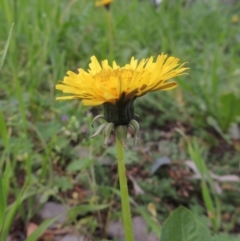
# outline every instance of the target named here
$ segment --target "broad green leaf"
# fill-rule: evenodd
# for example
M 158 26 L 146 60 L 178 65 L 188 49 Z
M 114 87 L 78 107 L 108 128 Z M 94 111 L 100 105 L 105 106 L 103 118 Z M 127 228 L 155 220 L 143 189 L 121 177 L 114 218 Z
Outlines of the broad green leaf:
M 2 67 L 6 56 L 10 40 L 12 32 L 13 27 L 13 23 L 12 25 L 8 36 L 7 42 L 5 44 L 3 51 L 0 56 L 0 71 Z
M 195 216 L 193 215 L 191 211 L 183 207 L 178 207 L 180 208 L 176 209 L 164 223 L 162 229 L 161 241 L 212 241 L 211 237 L 208 231 L 200 222 L 196 220 Z
M 240 116 L 240 107 L 239 109 L 240 98 L 238 98 L 232 93 L 228 93 L 230 94 L 223 95 L 220 100 L 220 110 L 222 114 L 222 116 L 219 120 L 220 123 L 224 131 L 228 131 L 227 130 L 232 122 L 235 122 L 237 117 Z

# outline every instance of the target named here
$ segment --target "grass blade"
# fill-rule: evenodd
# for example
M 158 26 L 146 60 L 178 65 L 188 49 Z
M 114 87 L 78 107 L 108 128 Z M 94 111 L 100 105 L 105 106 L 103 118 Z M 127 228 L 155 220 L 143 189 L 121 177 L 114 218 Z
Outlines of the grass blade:
M 1 233 L 3 226 L 4 218 L 5 216 L 4 217 L 6 207 L 6 203 L 4 195 L 2 180 L 1 173 L 0 174 L 0 233 Z
M 7 149 L 8 145 L 8 140 L 7 127 L 5 122 L 4 117 L 1 111 L 0 112 L 0 136 L 2 137 L 3 143 L 6 149 Z
M 0 60 L 0 71 L 2 67 L 6 56 L 10 40 L 12 32 L 13 26 L 15 24 L 12 24 L 8 37 L 7 41 L 4 46 L 3 52 L 1 53 Z
M 35 241 L 43 234 L 45 230 L 59 218 L 59 215 L 50 219 L 45 220 L 28 238 L 24 241 Z

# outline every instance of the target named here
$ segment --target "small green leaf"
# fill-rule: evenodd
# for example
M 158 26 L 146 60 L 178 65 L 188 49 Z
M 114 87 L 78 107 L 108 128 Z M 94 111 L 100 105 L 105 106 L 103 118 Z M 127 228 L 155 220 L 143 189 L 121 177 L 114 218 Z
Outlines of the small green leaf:
M 56 176 L 55 179 L 55 183 L 57 186 L 58 187 L 64 192 L 68 190 L 71 190 L 73 188 L 73 184 L 70 182 L 69 178 L 68 178 L 64 176 Z
M 87 168 L 93 163 L 93 159 L 86 158 L 81 160 L 76 160 L 70 163 L 67 167 L 67 171 L 70 172 L 79 171 Z
M 89 212 L 93 212 L 98 211 L 103 209 L 107 209 L 105 208 L 109 207 L 109 204 L 103 204 L 99 205 L 82 205 L 75 207 L 70 210 L 69 209 L 68 215 L 70 219 L 74 219 L 78 214 L 83 215 Z
M 200 222 L 196 220 L 195 216 L 193 215 L 191 211 L 183 207 L 179 207 L 179 208 L 175 210 L 165 222 L 164 222 L 162 230 L 161 241 L 211 241 L 212 239 L 208 231 Z

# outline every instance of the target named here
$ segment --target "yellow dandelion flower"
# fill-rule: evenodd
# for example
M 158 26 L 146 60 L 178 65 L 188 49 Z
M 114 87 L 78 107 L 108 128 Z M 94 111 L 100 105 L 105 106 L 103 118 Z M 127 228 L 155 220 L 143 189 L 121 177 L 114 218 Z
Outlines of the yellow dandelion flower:
M 234 23 L 235 24 L 239 22 L 239 16 L 237 15 L 233 15 L 232 18 L 232 23 Z
M 71 95 L 56 98 L 59 100 L 72 99 L 78 99 L 82 100 L 83 105 L 92 106 L 100 105 L 104 103 L 109 103 L 116 104 L 120 99 L 124 102 L 142 96 L 146 93 L 161 90 L 169 90 L 176 87 L 177 83 L 173 81 L 168 82 L 166 81 L 172 78 L 184 74 L 187 69 L 183 67 L 183 64 L 179 66 L 179 59 L 174 57 L 166 57 L 168 56 L 163 54 L 158 56 L 155 63 L 152 56 L 148 59 L 142 59 L 139 63 L 133 56 L 130 63 L 122 67 L 118 66 L 114 60 L 112 67 L 109 65 L 107 60 L 105 60 L 100 64 L 96 57 L 92 55 L 88 72 L 80 68 L 78 74 L 71 71 L 67 71 L 67 75 L 61 83 L 56 85 L 56 89 L 60 90 L 64 93 L 70 93 Z
M 110 5 L 113 1 L 114 0 L 99 0 L 95 2 L 95 6 L 99 7 L 102 6 L 106 6 Z
M 168 57 L 167 55 L 161 54 L 154 60 L 152 56 L 148 59 L 143 59 L 139 62 L 132 56 L 130 63 L 122 67 L 118 66 L 116 62 L 114 61 L 111 67 L 106 59 L 100 64 L 96 57 L 92 56 L 88 72 L 80 68 L 78 74 L 71 71 L 68 71 L 62 82 L 56 85 L 56 89 L 60 90 L 64 93 L 68 93 L 70 95 L 59 97 L 57 97 L 57 100 L 80 99 L 83 105 L 90 106 L 95 106 L 103 104 L 104 108 L 104 115 L 97 116 L 94 120 L 100 118 L 104 118 L 108 123 L 101 125 L 94 136 L 103 131 L 104 131 L 106 138 L 110 135 L 112 129 L 118 126 L 127 126 L 123 131 L 125 137 L 128 126 L 133 129 L 135 137 L 139 129 L 139 125 L 135 119 L 134 106 L 134 100 L 139 97 L 144 95 L 150 92 L 162 90 L 170 90 L 176 87 L 177 83 L 173 81 L 167 81 L 170 79 L 185 74 L 188 68 L 184 68 L 184 64 L 179 64 L 179 59 L 174 57 Z

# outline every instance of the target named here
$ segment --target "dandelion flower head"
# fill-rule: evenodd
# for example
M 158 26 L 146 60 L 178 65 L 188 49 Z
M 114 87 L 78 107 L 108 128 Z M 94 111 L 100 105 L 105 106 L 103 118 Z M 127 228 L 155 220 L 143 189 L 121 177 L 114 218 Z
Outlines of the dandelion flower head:
M 239 16 L 237 15 L 233 15 L 232 18 L 232 23 L 234 23 L 235 24 L 239 22 Z
M 95 2 L 95 6 L 97 6 L 97 7 L 110 5 L 113 1 L 114 0 L 99 0 Z
M 168 80 L 186 73 L 187 68 L 184 67 L 184 64 L 179 64 L 179 59 L 174 57 L 169 57 L 166 55 L 162 54 L 157 57 L 155 62 L 153 56 L 148 59 L 143 59 L 139 62 L 132 56 L 130 63 L 122 67 L 121 67 L 114 61 L 111 67 L 106 59 L 100 64 L 96 57 L 92 56 L 88 71 L 79 68 L 79 73 L 75 73 L 71 71 L 68 71 L 62 82 L 56 85 L 56 89 L 68 94 L 67 96 L 58 97 L 57 100 L 76 99 L 80 99 L 83 105 L 90 106 L 95 106 L 107 103 L 115 104 L 120 100 L 123 102 L 145 95 L 146 93 L 161 90 L 170 90 L 176 87 L 177 83 L 174 81 L 168 81 Z

